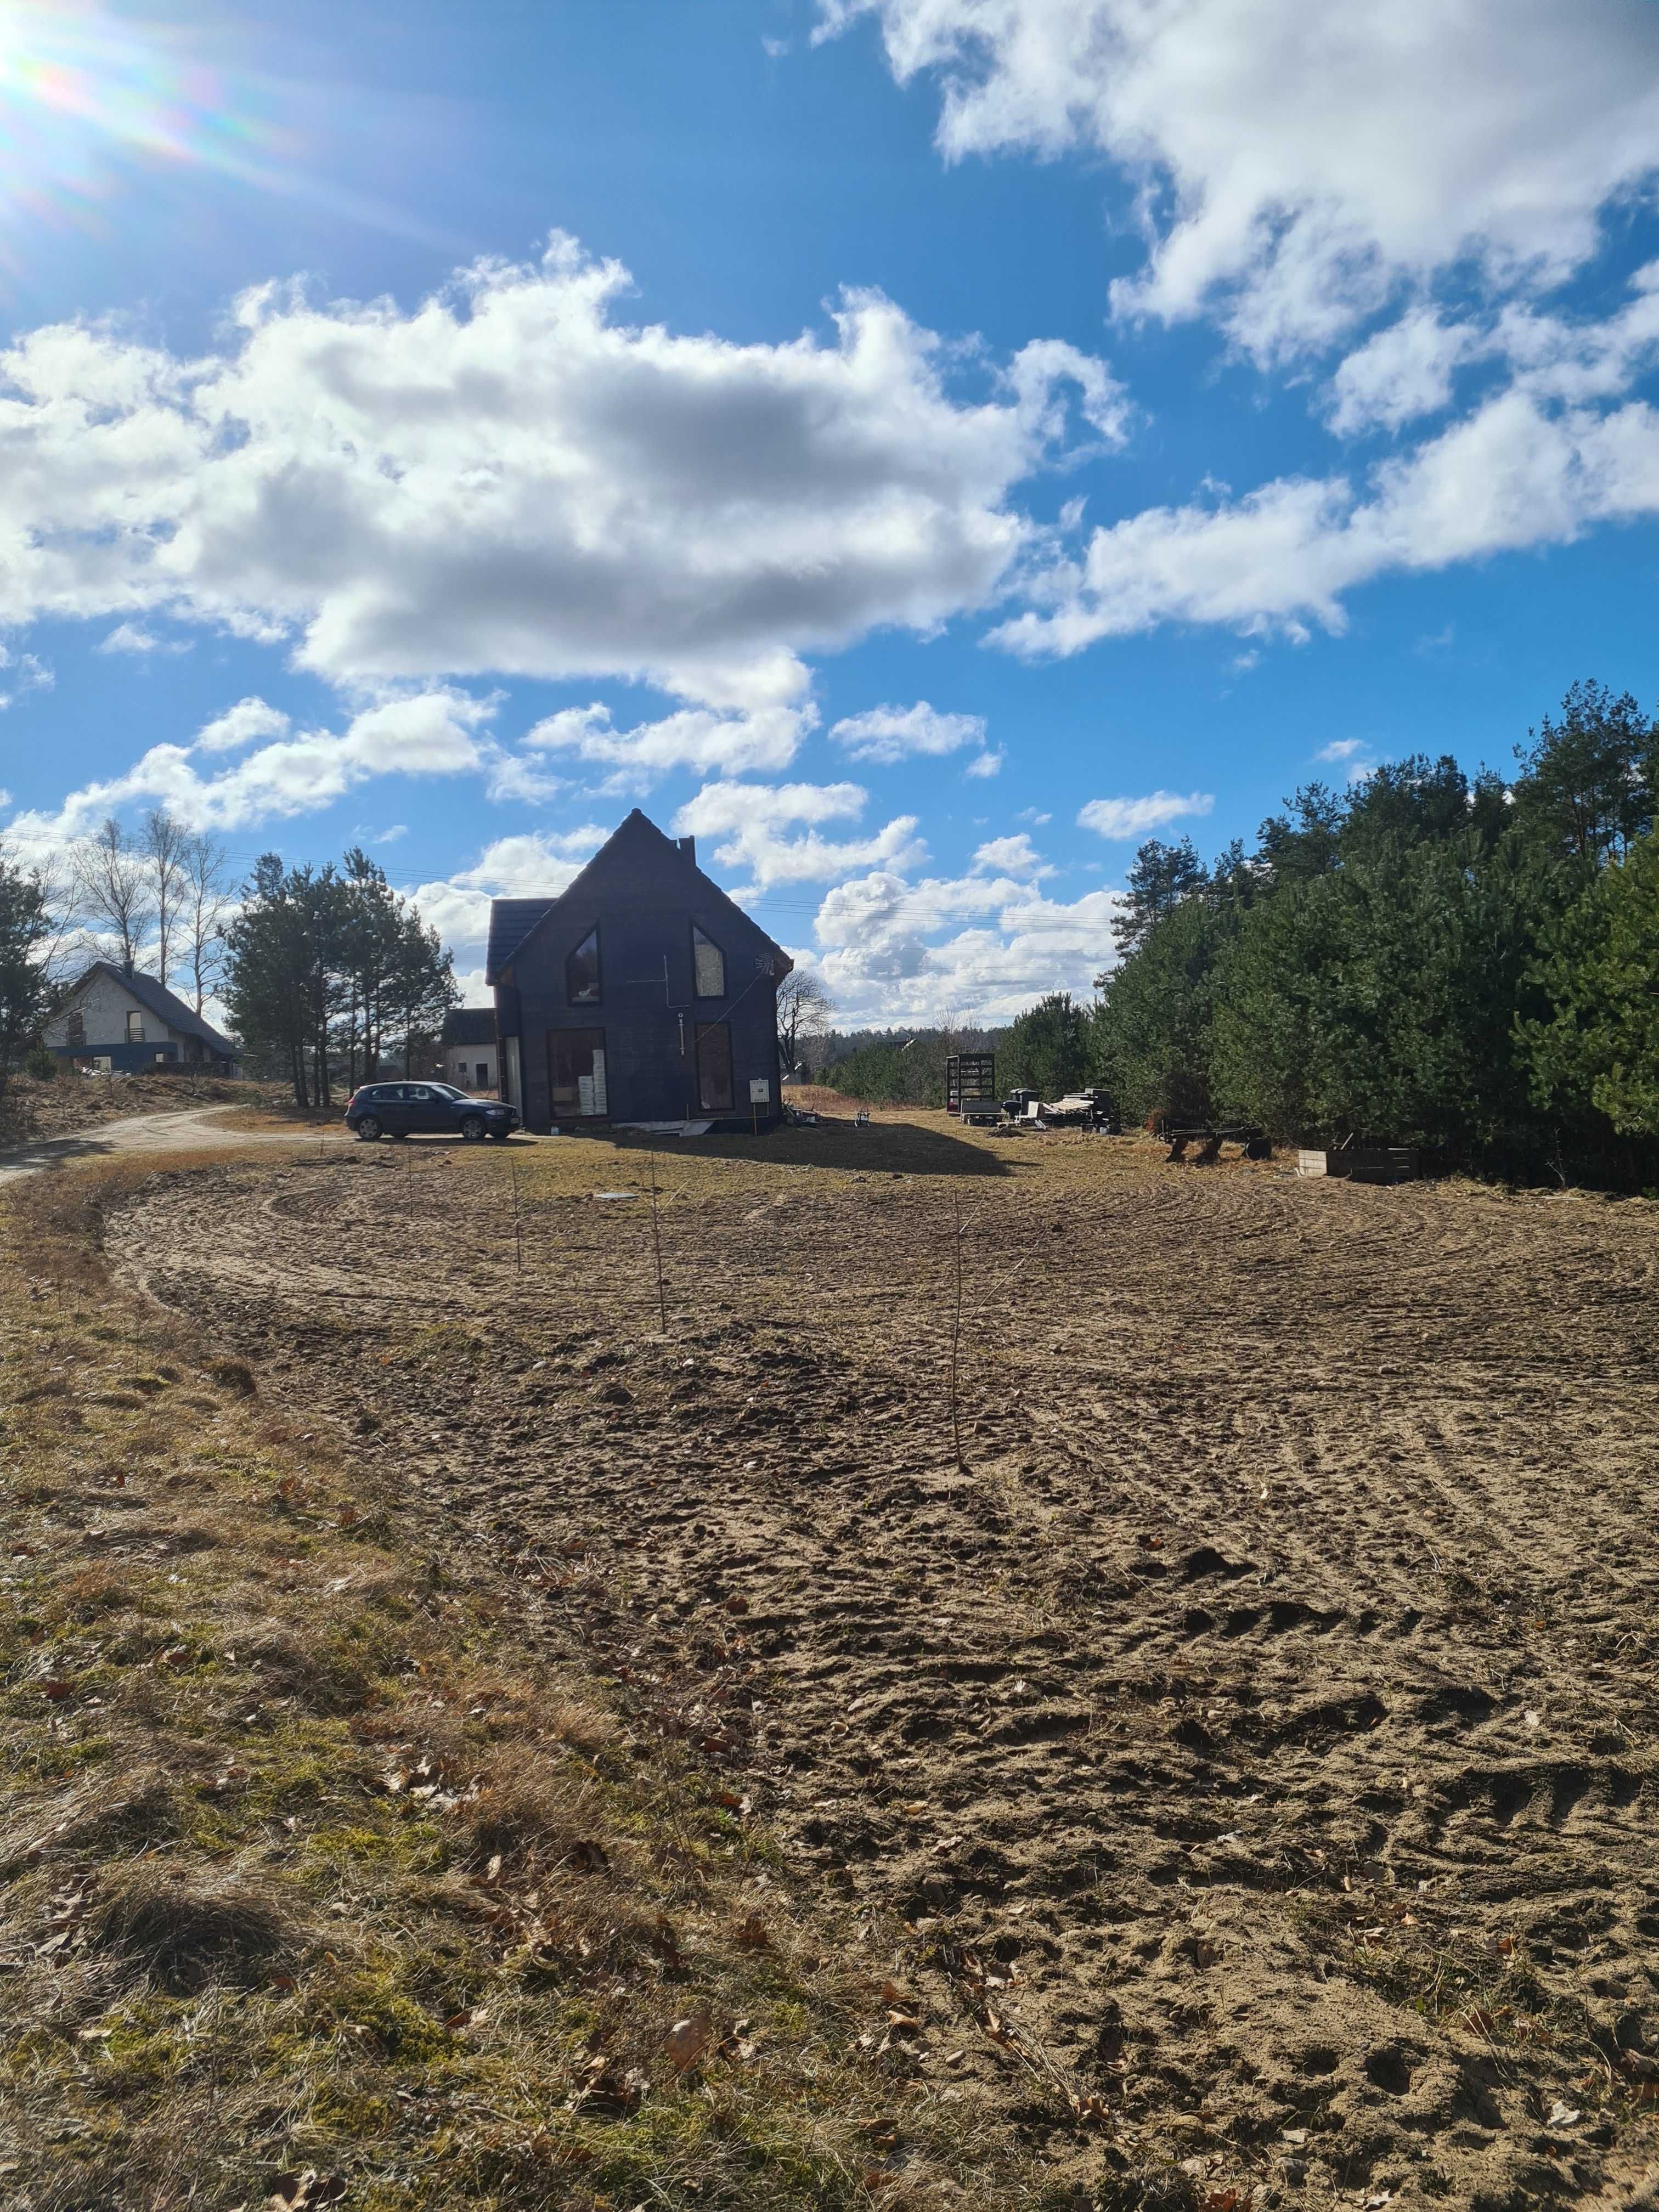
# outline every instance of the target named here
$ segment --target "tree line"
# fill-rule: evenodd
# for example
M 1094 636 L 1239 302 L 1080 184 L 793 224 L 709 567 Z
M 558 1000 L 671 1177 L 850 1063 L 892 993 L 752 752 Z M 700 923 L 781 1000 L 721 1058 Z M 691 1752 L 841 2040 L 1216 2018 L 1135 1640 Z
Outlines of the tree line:
M 459 998 L 450 954 L 374 861 L 355 847 L 339 866 L 284 867 L 280 856 L 268 854 L 258 860 L 238 912 L 227 930 L 223 999 L 249 1072 L 290 1082 L 298 1105 L 332 1104 L 337 1078 L 349 1091 L 379 1072 L 386 1058 L 400 1059 L 407 1074 L 421 1044 L 435 1039 L 447 1011 Z
M 952 1053 L 999 1051 L 1006 1042 L 1006 1030 L 953 1024 L 937 1028 L 879 1031 L 828 1032 L 823 1040 L 824 1061 L 819 1080 L 850 1097 L 872 1103 L 942 1108 L 945 1099 L 946 1060 Z M 1004 1060 L 998 1057 L 998 1075 L 1001 1078 Z
M 938 1107 L 945 1105 L 947 1059 L 959 1053 L 994 1053 L 998 1094 L 1029 1087 L 1047 1099 L 1057 1098 L 1093 1078 L 1090 1076 L 1089 1010 L 1064 993 L 1050 995 L 1005 1026 L 951 1024 L 915 1030 L 825 1032 L 820 1042 L 823 1058 L 819 1079 L 848 1095 L 872 1103 Z
M 1253 851 L 1236 841 L 1206 865 L 1188 840 L 1140 847 L 1115 931 L 1121 957 L 1087 1007 L 1058 994 L 1020 1018 L 1015 1040 L 1048 1051 L 1054 1088 L 1066 1079 L 1103 1083 L 1127 1119 L 1161 1112 L 1182 1120 L 1259 1123 L 1278 1139 L 1328 1145 L 1350 1135 L 1427 1146 L 1449 1163 L 1512 1176 L 1586 1176 L 1642 1186 L 1659 1179 L 1659 726 L 1628 696 L 1586 680 L 1517 749 L 1518 774 L 1465 773 L 1452 757 L 1417 754 L 1380 768 L 1342 793 L 1310 783 L 1261 826 Z
M 112 817 L 57 861 L 34 866 L 0 850 L 0 1103 L 11 1074 L 26 1063 L 52 1075 L 58 1065 L 40 1046 L 45 1026 L 94 957 L 154 976 L 202 1010 L 211 996 L 220 1000 L 249 1073 L 290 1082 L 298 1103 L 331 1103 L 337 1079 L 351 1087 L 391 1060 L 409 1070 L 418 1049 L 434 1040 L 457 992 L 450 956 L 374 861 L 354 848 L 339 866 L 285 867 L 279 855 L 264 855 L 240 890 L 231 885 L 223 848 L 156 809 L 132 832 Z

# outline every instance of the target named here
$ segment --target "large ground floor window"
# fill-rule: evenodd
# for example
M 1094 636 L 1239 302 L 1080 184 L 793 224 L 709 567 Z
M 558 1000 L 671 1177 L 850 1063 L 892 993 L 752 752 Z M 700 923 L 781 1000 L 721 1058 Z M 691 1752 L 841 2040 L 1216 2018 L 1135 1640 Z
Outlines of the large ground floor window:
M 734 1109 L 730 1034 L 728 1023 L 698 1023 L 695 1026 L 695 1046 L 699 1091 L 700 1110 L 704 1113 L 727 1113 Z
M 602 1118 L 608 1115 L 604 1030 L 550 1030 L 547 1036 L 551 1119 L 555 1121 L 583 1118 Z

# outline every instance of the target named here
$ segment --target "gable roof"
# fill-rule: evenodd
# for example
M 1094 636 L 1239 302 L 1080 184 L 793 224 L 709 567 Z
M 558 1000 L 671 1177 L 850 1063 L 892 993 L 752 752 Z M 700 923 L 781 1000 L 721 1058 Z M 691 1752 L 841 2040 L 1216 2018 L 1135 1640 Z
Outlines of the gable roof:
M 112 979 L 148 1010 L 182 1035 L 197 1038 L 215 1053 L 231 1059 L 238 1057 L 239 1048 L 214 1028 L 155 978 L 135 970 L 130 971 L 111 962 L 100 960 L 94 962 L 77 981 L 66 1003 L 71 1004 L 90 981 L 100 975 Z
M 790 972 L 793 964 L 785 951 L 696 864 L 694 840 L 672 840 L 635 807 L 562 893 L 544 899 L 506 899 L 493 901 L 484 980 L 493 984 L 557 907 L 580 904 L 607 872 L 606 864 L 618 851 L 635 848 L 641 856 L 683 873 L 683 896 L 687 902 L 727 911 L 761 937 L 774 955 L 775 972 L 780 977 Z
M 491 1046 L 496 1042 L 496 1018 L 494 1006 L 480 1008 L 451 1008 L 446 1015 L 441 1041 L 441 1048 Z
M 492 901 L 485 963 L 485 981 L 493 984 L 501 972 L 512 961 L 526 939 L 556 902 L 552 896 L 529 898 L 499 898 Z

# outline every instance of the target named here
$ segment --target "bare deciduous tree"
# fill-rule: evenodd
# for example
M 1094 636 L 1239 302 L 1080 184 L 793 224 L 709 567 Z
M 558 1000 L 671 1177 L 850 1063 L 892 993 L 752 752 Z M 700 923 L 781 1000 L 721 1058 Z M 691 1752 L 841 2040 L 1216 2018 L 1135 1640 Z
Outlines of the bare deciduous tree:
M 148 866 L 150 899 L 155 916 L 157 944 L 155 965 L 159 981 L 167 988 L 180 930 L 181 909 L 187 899 L 185 855 L 191 839 L 184 826 L 162 806 L 149 811 L 144 819 L 141 849 Z
M 797 1064 L 802 1048 L 811 1039 L 824 1035 L 835 1003 L 820 979 L 807 970 L 795 969 L 779 988 L 777 994 L 777 1032 L 780 1059 L 785 1071 L 792 1070 Z
M 100 931 L 115 939 L 123 967 L 136 968 L 154 916 L 150 869 L 144 852 L 133 844 L 118 820 L 110 816 L 93 836 L 83 840 L 76 849 L 74 862 L 75 890 L 82 916 L 95 932 Z
M 223 955 L 225 927 L 234 908 L 229 890 L 228 853 L 222 844 L 203 832 L 185 839 L 181 861 L 184 880 L 181 908 L 181 961 L 190 973 L 194 1011 L 200 1016 L 209 988 L 217 977 Z

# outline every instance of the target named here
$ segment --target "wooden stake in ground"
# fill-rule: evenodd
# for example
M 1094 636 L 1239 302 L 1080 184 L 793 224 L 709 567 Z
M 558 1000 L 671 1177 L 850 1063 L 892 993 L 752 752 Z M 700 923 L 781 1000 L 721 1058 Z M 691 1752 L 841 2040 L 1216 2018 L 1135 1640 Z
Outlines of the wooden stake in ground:
M 519 1186 L 515 1157 L 510 1163 L 512 1183 L 513 1216 L 515 1250 L 515 1273 L 522 1274 L 522 1255 Z
M 667 1334 L 667 1321 L 658 1212 L 658 1195 L 654 1148 L 649 1150 L 651 1214 L 657 1291 L 659 1313 L 659 1325 L 664 1334 Z
M 960 1342 L 963 1297 L 962 1242 L 963 1234 L 959 1193 L 952 1187 L 954 1285 L 952 1325 L 949 1370 L 949 1406 L 955 1464 L 959 1470 L 963 1467 L 960 1433 L 958 1383 Z

